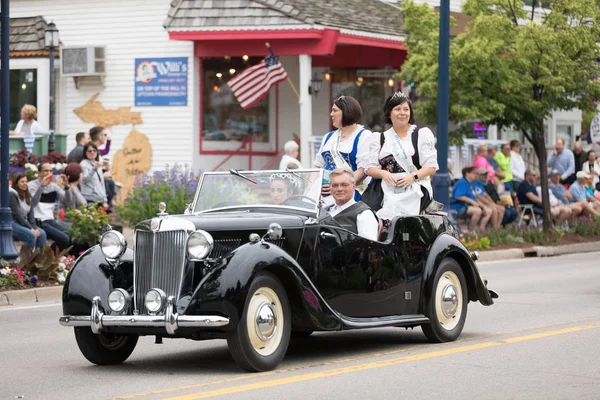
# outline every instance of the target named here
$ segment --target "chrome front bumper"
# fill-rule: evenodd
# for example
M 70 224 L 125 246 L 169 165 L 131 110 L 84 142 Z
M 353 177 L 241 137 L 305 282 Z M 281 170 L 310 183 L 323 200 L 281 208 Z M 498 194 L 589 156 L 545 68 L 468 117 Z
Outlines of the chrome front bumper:
M 92 301 L 92 310 L 90 316 L 66 316 L 60 317 L 59 321 L 61 325 L 69 327 L 90 327 L 93 333 L 98 334 L 106 327 L 163 327 L 169 335 L 175 335 L 178 328 L 182 327 L 201 328 L 207 328 L 222 327 L 229 324 L 229 318 L 218 316 L 211 316 L 207 315 L 197 316 L 191 316 L 179 315 L 173 312 L 173 305 L 174 297 L 170 296 L 167 300 L 164 315 L 105 315 L 100 311 L 101 297 L 95 296 Z

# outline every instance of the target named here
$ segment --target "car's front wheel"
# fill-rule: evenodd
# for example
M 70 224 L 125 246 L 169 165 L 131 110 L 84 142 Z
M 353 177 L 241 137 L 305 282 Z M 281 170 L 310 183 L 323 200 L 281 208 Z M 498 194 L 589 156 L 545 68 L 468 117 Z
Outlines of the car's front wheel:
M 240 367 L 251 372 L 265 371 L 274 369 L 282 360 L 287 350 L 290 338 L 291 328 L 291 318 L 290 309 L 286 293 L 282 285 L 276 277 L 269 273 L 262 273 L 251 283 L 248 296 L 246 300 L 243 314 L 235 331 L 230 334 L 227 340 L 229 348 L 233 358 Z
M 434 282 L 431 296 L 427 301 L 427 305 L 426 316 L 430 319 L 430 323 L 422 325 L 422 329 L 426 337 L 432 342 L 438 343 L 454 341 L 460 336 L 466 320 L 468 299 L 468 291 L 464 274 L 458 263 L 453 258 L 445 258 L 439 266 L 434 277 Z
M 131 354 L 135 348 L 138 341 L 138 336 L 125 336 L 105 334 L 94 334 L 90 328 L 78 327 L 74 329 L 76 341 L 81 352 L 87 360 L 94 364 L 101 365 L 113 365 L 123 363 Z

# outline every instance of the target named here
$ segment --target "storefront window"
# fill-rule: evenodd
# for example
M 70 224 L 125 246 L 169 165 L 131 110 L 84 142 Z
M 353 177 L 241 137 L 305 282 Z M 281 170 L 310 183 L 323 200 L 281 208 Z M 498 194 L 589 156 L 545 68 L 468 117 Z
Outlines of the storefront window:
M 562 138 L 564 140 L 566 149 L 567 148 L 572 148 L 572 146 L 573 138 L 572 140 L 573 126 L 571 125 L 557 125 L 556 128 L 556 139 Z
M 252 138 L 254 142 L 264 143 L 269 142 L 269 95 L 245 110 L 242 108 L 226 83 L 249 66 L 258 64 L 263 58 L 253 57 L 245 60 L 240 57 L 226 57 L 224 58 L 203 58 L 202 105 L 202 135 L 204 141 L 240 141 L 246 138 Z
M 20 113 L 24 104 L 29 104 L 33 105 L 37 108 L 37 69 L 21 69 L 19 70 L 10 70 L 10 129 L 13 130 L 21 118 Z
M 361 105 L 363 112 L 363 117 L 361 123 L 368 129 L 372 131 L 383 131 L 385 128 L 385 120 L 383 116 L 383 104 L 387 95 L 391 94 L 392 88 L 386 87 L 388 79 L 381 78 L 357 77 L 355 70 L 339 69 L 333 70 L 332 99 L 335 99 L 343 95 L 354 97 Z

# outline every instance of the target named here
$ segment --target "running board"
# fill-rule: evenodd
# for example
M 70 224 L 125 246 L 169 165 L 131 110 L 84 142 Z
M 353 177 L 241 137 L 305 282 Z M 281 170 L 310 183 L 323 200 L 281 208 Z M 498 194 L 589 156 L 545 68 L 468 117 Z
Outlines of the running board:
M 378 318 L 356 318 L 339 315 L 340 318 L 346 328 L 353 329 L 360 329 L 381 327 L 390 326 L 400 327 L 421 325 L 422 324 L 430 323 L 429 318 L 419 314 L 412 314 L 414 315 L 394 316 L 390 316 Z

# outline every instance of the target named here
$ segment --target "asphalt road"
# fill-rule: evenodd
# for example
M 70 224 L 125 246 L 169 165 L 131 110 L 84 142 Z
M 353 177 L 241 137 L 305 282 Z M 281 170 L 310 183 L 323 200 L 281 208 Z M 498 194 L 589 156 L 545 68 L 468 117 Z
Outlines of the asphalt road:
M 70 329 L 59 326 L 60 306 L 56 304 L 37 304 L 31 307 L 0 307 L 0 399 L 105 399 L 109 398 L 172 399 L 220 398 L 225 399 L 414 399 L 600 399 L 600 253 L 588 253 L 560 257 L 484 263 L 479 266 L 489 285 L 501 295 L 493 307 L 484 307 L 477 303 L 470 304 L 465 328 L 459 342 L 438 345 L 428 344 L 420 329 L 408 330 L 392 328 L 334 333 L 318 333 L 306 339 L 293 341 L 283 363 L 277 371 L 259 374 L 246 374 L 234 364 L 224 341 L 197 342 L 180 340 L 165 340 L 163 345 L 155 345 L 152 337 L 142 337 L 130 359 L 122 366 L 100 367 L 89 364 L 80 354 Z

